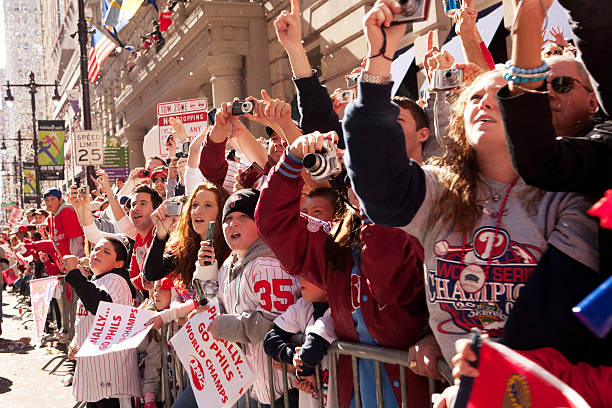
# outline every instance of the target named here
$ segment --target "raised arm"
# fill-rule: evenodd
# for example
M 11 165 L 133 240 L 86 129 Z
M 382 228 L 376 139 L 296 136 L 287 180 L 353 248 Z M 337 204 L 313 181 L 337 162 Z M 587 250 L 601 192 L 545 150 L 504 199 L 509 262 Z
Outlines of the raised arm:
M 225 159 L 225 148 L 226 142 L 232 131 L 231 104 L 227 103 L 223 103 L 221 107 L 217 110 L 215 117 L 215 124 L 211 130 L 205 137 L 200 152 L 199 167 L 202 173 L 207 180 L 215 184 L 222 185 L 228 170 L 228 164 Z
M 384 54 L 367 60 L 365 70 L 359 83 L 358 99 L 347 107 L 343 121 L 344 136 L 347 149 L 345 161 L 355 192 L 358 196 L 366 213 L 375 223 L 391 226 L 402 226 L 409 223 L 424 200 L 425 194 L 425 176 L 419 164 L 409 159 L 406 154 L 405 141 L 402 129 L 397 120 L 399 108 L 391 102 L 390 61 L 384 57 L 392 56 L 405 30 L 401 25 L 386 27 L 393 19 L 392 0 L 378 0 L 364 19 L 364 30 L 369 43 L 370 55 L 380 53 L 383 42 L 382 25 L 385 24 L 386 38 L 386 49 Z

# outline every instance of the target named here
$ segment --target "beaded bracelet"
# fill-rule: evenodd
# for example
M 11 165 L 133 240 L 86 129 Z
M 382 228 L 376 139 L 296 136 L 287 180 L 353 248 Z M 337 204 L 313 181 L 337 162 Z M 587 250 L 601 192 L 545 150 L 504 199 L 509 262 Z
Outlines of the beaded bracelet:
M 511 81 L 517 84 L 521 83 L 536 82 L 546 80 L 551 74 L 550 70 L 542 74 L 518 74 L 508 71 L 503 74 L 504 80 Z
M 544 73 L 550 70 L 546 62 L 543 62 L 541 66 L 537 68 L 533 69 L 526 69 L 522 68 L 512 65 L 511 61 L 507 61 L 505 65 L 506 70 L 507 70 L 515 74 L 539 74 Z

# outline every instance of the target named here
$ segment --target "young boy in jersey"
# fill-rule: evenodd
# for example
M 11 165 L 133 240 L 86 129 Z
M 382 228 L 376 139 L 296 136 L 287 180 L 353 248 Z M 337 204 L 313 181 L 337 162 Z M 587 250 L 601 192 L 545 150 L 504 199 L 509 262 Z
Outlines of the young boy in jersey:
M 218 274 L 219 288 L 217 295 L 224 314 L 217 316 L 209 328 L 214 337 L 239 342 L 245 345 L 246 357 L 255 375 L 252 393 L 264 406 L 282 398 L 282 370 L 274 370 L 274 397 L 270 398 L 270 380 L 267 368 L 267 357 L 262 346 L 265 336 L 272 326 L 272 320 L 281 313 L 286 311 L 300 296 L 298 280 L 287 274 L 274 254 L 259 238 L 253 217 L 259 196 L 259 191 L 254 189 L 242 189 L 231 195 L 226 202 L 223 209 L 223 231 L 226 241 L 232 252 L 223 264 Z M 297 391 L 292 389 L 289 393 L 291 406 L 297 406 Z
M 114 238 L 103 238 L 98 243 L 90 254 L 89 267 L 94 275 L 89 281 L 78 268 L 78 259 L 74 256 L 64 256 L 64 263 L 68 272 L 65 278 L 66 282 L 73 286 L 78 297 L 74 339 L 69 349 L 69 358 L 73 359 L 86 338 L 94 322 L 98 306 L 101 301 L 117 303 L 132 306 L 134 290 L 130 283 L 128 271 L 125 267 L 128 257 L 128 252 L 122 242 Z M 112 407 L 121 408 L 132 406 L 132 396 L 142 396 L 138 370 L 136 349 L 130 349 L 100 356 L 78 357 L 73 382 L 73 397 L 78 401 L 86 401 L 88 408 Z
M 275 360 L 290 365 L 296 365 L 297 373 L 295 380 L 295 386 L 300 390 L 299 397 L 299 408 L 311 407 L 315 408 L 320 406 L 318 399 L 318 391 L 314 371 L 317 364 L 321 363 L 321 375 L 323 395 L 325 406 L 336 406 L 329 399 L 328 391 L 329 369 L 329 357 L 325 357 L 329 345 L 337 339 L 330 316 L 327 293 L 313 284 L 302 278 L 300 281 L 302 298 L 299 299 L 282 314 L 275 319 L 273 329 L 268 332 L 264 341 L 264 348 L 266 353 Z M 291 343 L 291 337 L 296 334 L 301 334 L 305 335 L 303 346 L 297 347 Z

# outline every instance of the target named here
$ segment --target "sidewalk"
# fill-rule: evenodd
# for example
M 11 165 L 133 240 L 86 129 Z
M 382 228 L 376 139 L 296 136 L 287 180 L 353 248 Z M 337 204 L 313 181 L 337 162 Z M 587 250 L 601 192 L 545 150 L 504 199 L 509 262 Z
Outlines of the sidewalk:
M 61 353 L 55 348 L 38 348 L 26 344 L 27 340 L 21 338 L 32 338 L 31 324 L 23 326 L 18 310 L 14 308 L 17 302 L 17 297 L 4 291 L 2 295 L 4 318 L 2 324 L 2 335 L 0 335 L 0 407 L 22 408 L 31 407 L 49 407 L 65 408 L 74 407 L 75 403 L 71 397 L 71 387 L 64 387 L 61 382 L 62 378 L 67 372 L 67 366 L 63 365 L 53 374 L 49 376 L 49 370 L 55 367 L 55 362 L 45 372 L 40 369 L 53 357 Z

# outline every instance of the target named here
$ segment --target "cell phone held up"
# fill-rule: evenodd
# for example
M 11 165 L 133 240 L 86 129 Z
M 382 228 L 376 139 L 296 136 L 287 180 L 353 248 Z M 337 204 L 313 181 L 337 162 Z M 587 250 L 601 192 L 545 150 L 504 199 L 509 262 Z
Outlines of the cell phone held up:
M 216 221 L 210 221 L 208 227 L 205 240 L 209 245 L 213 245 L 214 235 L 216 225 Z M 210 265 L 213 263 L 210 261 L 204 261 L 205 266 L 206 265 Z
M 245 188 L 251 188 L 260 177 L 263 176 L 264 172 L 263 168 L 257 163 L 253 162 L 249 168 L 240 174 L 239 180 L 241 185 Z
M 241 100 L 243 101 L 234 101 L 232 105 L 232 115 L 235 116 L 245 114 L 252 114 L 254 109 L 254 105 L 253 102 L 245 100 Z

